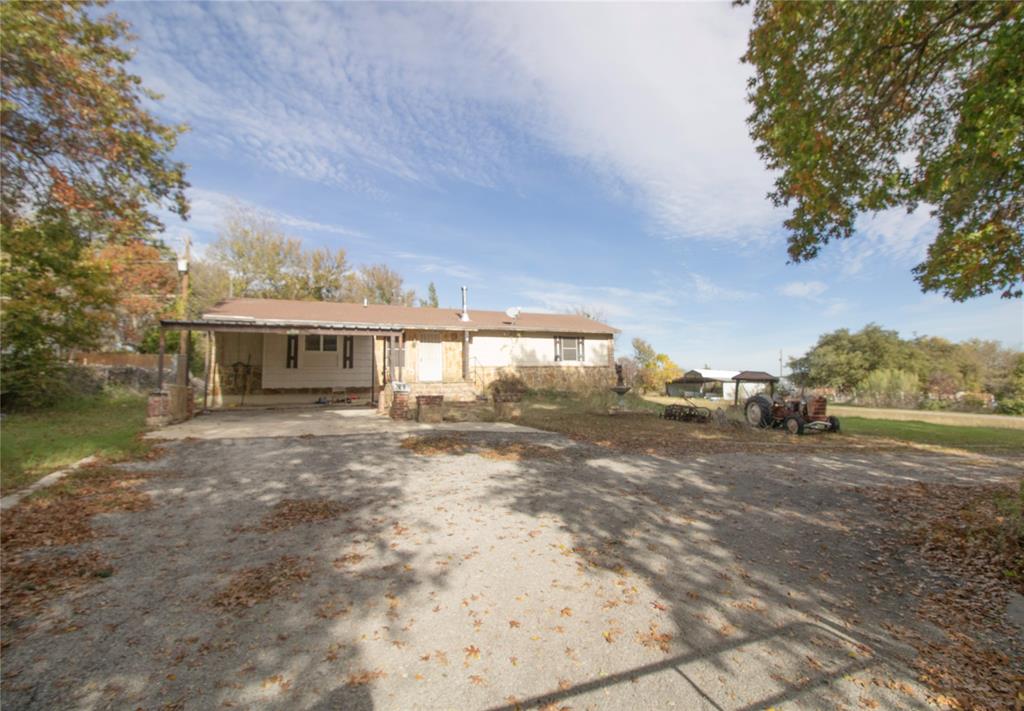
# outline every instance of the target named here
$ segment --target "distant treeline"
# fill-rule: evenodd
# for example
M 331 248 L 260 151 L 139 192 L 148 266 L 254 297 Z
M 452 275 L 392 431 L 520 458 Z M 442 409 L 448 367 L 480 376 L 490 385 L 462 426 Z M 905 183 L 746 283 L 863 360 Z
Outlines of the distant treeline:
M 895 331 L 870 323 L 858 332 L 841 329 L 822 335 L 815 346 L 804 355 L 790 360 L 791 380 L 799 387 L 826 388 L 864 404 L 927 408 L 960 407 L 966 409 L 994 408 L 998 411 L 1024 415 L 1024 353 L 1007 348 L 997 341 L 975 339 L 959 342 L 928 336 L 904 339 Z

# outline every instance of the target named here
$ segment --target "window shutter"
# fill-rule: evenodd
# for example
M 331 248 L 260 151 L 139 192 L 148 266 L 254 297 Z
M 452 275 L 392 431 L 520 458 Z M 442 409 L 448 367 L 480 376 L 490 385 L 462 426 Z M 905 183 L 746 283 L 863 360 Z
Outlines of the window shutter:
M 561 337 L 554 337 L 554 342 L 555 352 L 554 359 L 557 363 L 562 360 Z
M 354 352 L 354 336 L 345 336 L 343 342 L 343 360 L 342 367 L 348 369 L 353 368 Z
M 297 368 L 298 352 L 299 341 L 297 335 L 287 335 L 286 360 L 286 368 L 291 369 Z
M 584 338 L 577 338 L 577 358 L 578 362 L 584 362 Z

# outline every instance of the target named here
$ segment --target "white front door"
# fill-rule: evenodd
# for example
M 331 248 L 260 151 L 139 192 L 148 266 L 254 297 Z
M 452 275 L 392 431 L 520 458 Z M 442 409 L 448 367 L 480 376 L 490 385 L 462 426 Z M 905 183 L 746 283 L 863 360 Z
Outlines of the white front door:
M 442 343 L 438 334 L 422 334 L 418 344 L 418 382 L 441 382 L 443 370 Z

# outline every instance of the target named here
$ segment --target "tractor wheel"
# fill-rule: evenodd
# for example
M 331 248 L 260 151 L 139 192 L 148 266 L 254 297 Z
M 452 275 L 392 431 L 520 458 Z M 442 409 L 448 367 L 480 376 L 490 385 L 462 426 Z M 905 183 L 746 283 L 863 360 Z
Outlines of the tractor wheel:
M 838 418 L 834 416 L 829 416 L 828 421 L 830 425 L 830 431 L 835 432 L 840 432 L 840 423 Z
M 747 400 L 745 407 L 745 414 L 746 420 L 751 426 L 763 428 L 769 427 L 771 423 L 772 407 L 772 402 L 762 395 L 755 395 Z
M 784 423 L 784 427 L 789 434 L 796 435 L 802 435 L 804 432 L 804 420 L 800 417 L 796 415 L 790 415 L 785 418 Z

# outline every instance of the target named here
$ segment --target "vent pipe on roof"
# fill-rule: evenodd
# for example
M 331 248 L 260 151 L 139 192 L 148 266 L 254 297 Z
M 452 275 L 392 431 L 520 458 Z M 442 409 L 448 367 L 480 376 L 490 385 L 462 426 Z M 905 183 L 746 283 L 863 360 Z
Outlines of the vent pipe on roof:
M 460 317 L 461 321 L 466 322 L 471 321 L 468 312 L 468 289 L 465 285 L 461 287 L 462 299 L 462 312 Z

